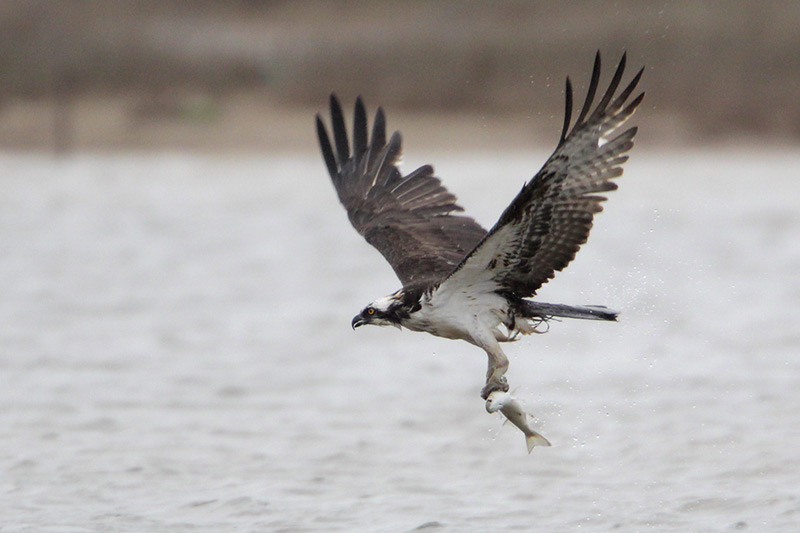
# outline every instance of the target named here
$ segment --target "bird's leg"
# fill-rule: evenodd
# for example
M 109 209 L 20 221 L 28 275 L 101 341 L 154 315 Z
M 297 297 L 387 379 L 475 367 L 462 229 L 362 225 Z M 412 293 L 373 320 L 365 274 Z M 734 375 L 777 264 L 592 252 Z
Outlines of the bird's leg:
M 483 326 L 476 315 L 472 336 L 474 343 L 484 349 L 488 357 L 488 366 L 486 378 L 486 383 L 481 392 L 481 396 L 485 401 L 491 392 L 499 390 L 506 392 L 510 389 L 504 376 L 508 369 L 509 363 L 508 359 L 501 349 L 495 334 L 496 328 L 494 331 Z
M 488 364 L 486 383 L 481 392 L 481 396 L 485 401 L 491 393 L 498 390 L 505 392 L 509 391 L 509 386 L 505 374 L 508 370 L 509 362 L 506 356 L 499 348 L 495 351 L 490 352 L 486 350 L 489 357 Z

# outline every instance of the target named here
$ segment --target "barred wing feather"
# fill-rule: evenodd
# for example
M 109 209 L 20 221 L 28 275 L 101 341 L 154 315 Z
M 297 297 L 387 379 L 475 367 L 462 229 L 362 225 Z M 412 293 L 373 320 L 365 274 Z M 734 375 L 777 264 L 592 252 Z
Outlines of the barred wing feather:
M 346 209 L 350 221 L 356 230 L 385 257 L 404 286 L 424 286 L 438 282 L 451 273 L 488 233 L 470 217 L 454 214 L 463 210 L 456 202 L 456 197 L 443 186 L 430 165 L 424 165 L 404 177 L 397 166 L 401 155 L 401 135 L 396 131 L 387 142 L 385 116 L 380 107 L 376 113 L 371 137 L 367 135 L 366 109 L 360 96 L 355 103 L 352 154 L 340 104 L 335 95 L 331 95 L 330 106 L 334 142 L 333 146 L 320 116 L 316 117 L 318 135 L 323 157 L 340 201 Z
M 520 297 L 533 296 L 540 287 L 571 262 L 582 244 L 586 242 L 596 213 L 602 211 L 603 193 L 617 189 L 613 179 L 619 177 L 637 131 L 635 126 L 617 134 L 620 127 L 629 119 L 643 99 L 644 92 L 628 102 L 644 70 L 639 71 L 618 96 L 614 96 L 624 71 L 627 58 L 623 55 L 607 90 L 592 112 L 592 106 L 600 75 L 601 60 L 598 52 L 584 106 L 571 130 L 572 92 L 571 83 L 567 77 L 565 121 L 559 145 L 540 171 L 525 185 L 484 239 L 444 283 L 460 285 L 473 285 L 481 280 L 490 281 L 494 290 L 511 292 Z

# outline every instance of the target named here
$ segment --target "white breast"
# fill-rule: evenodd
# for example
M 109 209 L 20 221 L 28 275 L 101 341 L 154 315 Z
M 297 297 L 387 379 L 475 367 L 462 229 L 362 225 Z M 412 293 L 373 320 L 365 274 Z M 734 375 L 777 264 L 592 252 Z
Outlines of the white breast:
M 494 292 L 495 284 L 488 284 L 484 287 L 474 286 L 460 287 L 456 290 L 448 290 L 452 285 L 444 284 L 429 295 L 424 295 L 421 304 L 421 309 L 411 315 L 403 324 L 411 330 L 424 331 L 445 338 L 465 340 L 474 344 L 473 338 L 476 328 L 495 331 L 505 318 L 508 307 L 506 299 Z

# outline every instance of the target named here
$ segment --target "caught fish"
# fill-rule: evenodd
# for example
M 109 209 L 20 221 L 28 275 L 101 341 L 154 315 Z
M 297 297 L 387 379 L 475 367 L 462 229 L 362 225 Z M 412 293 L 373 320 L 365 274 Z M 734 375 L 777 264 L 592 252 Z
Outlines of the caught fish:
M 486 408 L 487 412 L 492 413 L 499 411 L 506 417 L 506 423 L 510 422 L 516 426 L 525 434 L 528 452 L 529 454 L 536 445 L 545 446 L 551 446 L 550 442 L 545 438 L 534 430 L 530 425 L 530 415 L 524 409 L 521 402 L 507 392 L 503 392 L 498 390 L 489 394 L 486 403 Z

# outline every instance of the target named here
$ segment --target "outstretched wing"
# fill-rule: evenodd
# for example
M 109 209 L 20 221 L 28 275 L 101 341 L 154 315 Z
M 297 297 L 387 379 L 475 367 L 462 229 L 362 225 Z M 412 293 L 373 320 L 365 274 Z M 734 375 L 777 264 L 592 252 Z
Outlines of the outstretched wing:
M 614 97 L 625 68 L 626 56 L 622 57 L 610 84 L 601 100 L 590 114 L 600 75 L 601 59 L 598 51 L 585 102 L 574 125 L 570 131 L 572 108 L 572 87 L 567 77 L 565 119 L 559 145 L 540 171 L 530 180 L 503 213 L 482 243 L 467 257 L 446 282 L 474 284 L 478 280 L 488 281 L 494 290 L 509 290 L 522 297 L 534 295 L 539 288 L 572 261 L 582 244 L 586 242 L 592 226 L 594 215 L 602 210 L 602 203 L 606 198 L 597 194 L 617 189 L 617 185 L 611 180 L 622 175 L 622 165 L 628 158 L 625 154 L 633 145 L 633 139 L 638 129 L 634 127 L 615 135 L 623 123 L 629 119 L 643 99 L 644 93 L 627 102 L 639 81 L 644 69 L 639 71 L 619 95 Z
M 428 164 L 403 177 L 397 166 L 401 153 L 401 135 L 396 131 L 387 143 L 384 112 L 379 108 L 376 114 L 371 137 L 367 136 L 367 121 L 365 108 L 360 96 L 355 104 L 352 154 L 341 107 L 334 94 L 329 98 L 335 151 L 320 116 L 316 117 L 318 135 L 323 157 L 340 200 L 346 209 L 351 223 L 360 234 L 385 257 L 405 287 L 437 282 L 450 273 L 485 236 L 488 232 L 471 218 L 452 213 L 464 210 L 456 204 L 456 197 L 445 189 Z

